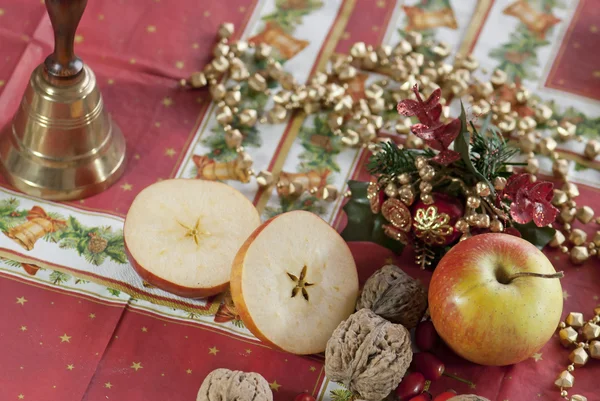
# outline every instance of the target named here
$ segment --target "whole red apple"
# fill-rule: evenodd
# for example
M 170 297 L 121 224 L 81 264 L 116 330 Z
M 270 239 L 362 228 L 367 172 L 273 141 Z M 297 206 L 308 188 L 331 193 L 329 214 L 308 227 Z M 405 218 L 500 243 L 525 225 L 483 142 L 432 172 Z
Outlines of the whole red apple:
M 428 297 L 431 318 L 439 335 L 457 354 L 470 361 L 484 365 L 500 366 L 513 364 L 525 360 L 539 350 L 552 336 L 560 320 L 563 306 L 563 295 L 559 278 L 563 273 L 557 273 L 548 258 L 532 244 L 515 236 L 498 233 L 492 233 L 474 236 L 457 244 L 441 259 L 434 272 L 430 283 Z

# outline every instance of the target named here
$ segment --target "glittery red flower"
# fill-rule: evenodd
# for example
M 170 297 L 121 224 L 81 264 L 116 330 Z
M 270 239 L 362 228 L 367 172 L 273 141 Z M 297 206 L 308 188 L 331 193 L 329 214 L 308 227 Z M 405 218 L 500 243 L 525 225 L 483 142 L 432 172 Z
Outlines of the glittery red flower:
M 414 84 L 413 90 L 418 100 L 406 99 L 398 103 L 397 108 L 399 114 L 406 116 L 415 116 L 419 119 L 420 123 L 416 124 L 411 127 L 411 131 L 416 135 L 421 138 L 433 149 L 440 151 L 432 160 L 441 164 L 447 165 L 459 159 L 460 155 L 458 152 L 448 149 L 450 145 L 459 134 L 461 125 L 460 120 L 454 119 L 447 124 L 443 124 L 440 120 L 442 110 L 442 106 L 439 102 L 441 95 L 441 91 L 438 87 L 424 102 L 418 90 L 418 85 Z
M 558 214 L 558 210 L 551 203 L 553 196 L 553 184 L 545 181 L 535 182 L 531 182 L 527 173 L 512 175 L 508 180 L 502 195 L 512 201 L 510 208 L 510 212 L 511 216 L 517 223 L 524 224 L 533 220 L 537 227 L 541 227 L 545 226 L 553 222 Z

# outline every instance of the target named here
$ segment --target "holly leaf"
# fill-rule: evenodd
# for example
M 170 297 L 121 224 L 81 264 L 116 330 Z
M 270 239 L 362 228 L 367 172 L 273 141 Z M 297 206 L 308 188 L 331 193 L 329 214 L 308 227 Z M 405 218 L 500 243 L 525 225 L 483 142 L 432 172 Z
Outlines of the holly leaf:
M 383 230 L 383 226 L 387 222 L 380 213 L 376 215 L 372 213 L 367 195 L 367 188 L 369 184 L 367 182 L 353 181 L 349 181 L 348 185 L 352 194 L 349 200 L 343 208 L 347 216 L 348 223 L 341 233 L 342 238 L 347 242 L 358 241 L 362 241 L 373 242 L 383 246 L 397 253 L 401 253 L 403 248 L 403 244 L 387 236 Z
M 530 220 L 530 222 L 526 224 L 522 224 L 514 223 L 514 227 L 519 231 L 523 239 L 524 239 L 536 246 L 540 250 L 544 248 L 552 239 L 554 235 L 556 230 L 550 227 L 540 227 L 536 226 L 534 222 Z
M 495 191 L 494 187 L 485 176 L 482 175 L 474 166 L 471 159 L 470 150 L 470 134 L 467 127 L 466 114 L 463 104 L 461 100 L 461 114 L 459 118 L 461 123 L 460 133 L 456 138 L 454 142 L 454 150 L 460 153 L 462 159 L 468 171 L 475 175 L 480 181 L 484 181 L 489 186 L 492 196 L 495 196 Z

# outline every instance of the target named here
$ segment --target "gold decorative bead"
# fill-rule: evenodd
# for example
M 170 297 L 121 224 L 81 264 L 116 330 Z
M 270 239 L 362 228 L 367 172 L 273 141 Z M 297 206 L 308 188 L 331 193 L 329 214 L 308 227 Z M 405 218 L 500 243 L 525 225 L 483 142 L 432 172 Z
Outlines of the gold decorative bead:
M 222 99 L 225 95 L 227 91 L 224 85 L 222 84 L 217 84 L 213 85 L 210 85 L 209 91 L 213 101 L 217 102 Z
M 573 395 L 572 397 L 571 395 L 570 401 L 587 401 L 587 397 L 580 395 Z
M 569 393 L 565 390 L 562 390 L 560 393 L 561 396 L 566 398 L 568 394 Z
M 550 155 L 554 152 L 557 147 L 557 142 L 551 137 L 547 137 L 545 138 L 544 138 L 539 142 L 540 152 L 545 155 L 549 156 Z
M 550 246 L 556 248 L 560 246 L 565 242 L 565 238 L 564 234 L 560 231 L 556 230 L 554 235 L 550 242 L 549 243 Z
M 571 373 L 566 370 L 562 372 L 561 372 L 556 381 L 555 380 L 555 385 L 560 388 L 569 388 L 573 387 L 574 383 L 574 377 Z
M 272 52 L 272 47 L 269 45 L 265 43 L 260 43 L 256 45 L 255 50 L 255 58 L 258 60 L 263 60 L 269 58 Z
M 564 246 L 560 246 L 560 250 L 562 253 L 566 253 L 565 254 L 569 252 L 569 251 L 568 247 L 567 247 L 563 245 Z
M 508 79 L 506 72 L 505 72 L 501 70 L 497 69 L 495 70 L 494 70 L 490 79 L 490 81 L 494 87 L 498 87 L 504 85 L 507 81 L 507 77 Z
M 410 176 L 409 174 L 403 173 L 404 174 L 400 174 L 397 178 L 398 182 L 403 185 L 408 184 L 411 182 Z M 600 236 L 600 231 L 599 234 Z
M 573 312 L 569 313 L 565 320 L 566 324 L 575 328 L 578 328 L 583 326 L 585 322 L 583 314 L 578 312 Z
M 267 88 L 267 84 L 266 80 L 263 76 L 258 73 L 254 73 L 248 80 L 248 84 L 251 89 L 257 92 L 264 92 Z
M 249 77 L 249 73 L 247 68 L 243 61 L 238 58 L 234 58 L 230 60 L 230 75 L 232 79 L 239 82 L 245 80 Z
M 576 184 L 569 182 L 568 182 L 563 185 L 562 190 L 567 194 L 570 199 L 573 199 L 579 196 L 580 193 Z
M 419 188 L 422 193 L 430 193 L 432 190 L 432 184 L 428 182 L 424 181 L 423 181 L 419 184 Z
M 554 161 L 552 167 L 552 171 L 555 177 L 557 178 L 561 178 L 566 177 L 569 171 L 569 164 L 567 160 L 563 159 L 559 159 Z
M 418 169 L 420 169 L 424 168 L 427 164 L 427 159 L 423 156 L 417 156 L 415 159 L 415 167 Z
M 478 208 L 480 206 L 480 202 L 481 202 L 480 198 L 476 196 L 471 196 L 467 197 L 467 206 L 474 209 Z
M 595 315 L 600 316 L 600 305 L 594 308 L 594 313 Z
M 579 208 L 576 213 L 576 218 L 581 222 L 585 224 L 589 223 L 593 218 L 594 216 L 594 212 L 592 208 L 588 206 L 584 206 L 580 208 Z
M 230 45 L 230 49 L 235 55 L 239 57 L 240 56 L 246 52 L 248 48 L 248 43 L 244 41 L 238 40 Z
M 402 202 L 408 206 L 412 205 L 414 201 L 415 194 L 410 185 L 405 185 L 400 188 L 398 192 L 398 196 Z
M 494 188 L 498 191 L 500 191 L 504 189 L 506 185 L 507 180 L 503 177 L 497 177 L 494 181 Z
M 428 205 L 432 204 L 434 201 L 433 197 L 431 194 L 421 193 L 420 196 L 421 201 L 425 204 Z
M 582 329 L 582 333 L 586 340 L 592 340 L 597 339 L 600 335 L 600 326 L 596 324 L 590 322 L 586 322 Z
M 343 81 L 350 80 L 357 76 L 357 72 L 356 68 L 350 65 L 344 65 L 338 72 L 338 78 Z
M 560 322 L 559 324 L 559 328 L 562 329 L 566 327 L 566 323 L 564 322 Z
M 576 209 L 567 207 L 562 209 L 559 215 L 560 220 L 563 222 L 568 223 L 572 222 L 574 218 L 576 213 Z
M 573 364 L 571 364 L 567 366 L 567 370 L 570 372 L 573 372 L 575 369 L 575 365 Z
M 384 190 L 385 195 L 391 198 L 393 198 L 397 196 L 398 194 L 398 189 L 394 183 L 391 182 L 387 184 Z
M 459 231 L 463 233 L 467 232 L 469 229 L 469 225 L 464 219 L 460 219 L 456 222 L 455 227 L 458 231 Z
M 365 96 L 370 99 L 373 98 L 379 98 L 383 96 L 384 92 L 383 88 L 376 84 L 372 84 L 372 85 L 368 87 L 365 91 Z
M 594 139 L 590 139 L 587 143 L 584 152 L 585 157 L 592 160 L 596 158 L 600 152 L 600 142 Z
M 553 113 L 552 109 L 547 105 L 543 104 L 536 106 L 535 113 L 535 117 L 538 123 L 543 123 L 547 121 L 552 117 Z
M 490 230 L 493 232 L 502 232 L 504 229 L 502 222 L 496 219 L 494 219 L 490 224 Z
M 476 188 L 476 193 L 480 196 L 485 197 L 490 195 L 491 191 L 487 183 L 483 182 L 478 182 L 476 185 L 475 190 Z
M 189 79 L 189 84 L 194 88 L 199 88 L 203 87 L 207 85 L 207 79 L 204 73 L 202 72 L 193 72 Z
M 582 264 L 589 259 L 589 252 L 587 247 L 583 246 L 576 246 L 571 249 L 570 254 L 570 259 L 572 263 L 577 264 Z
M 570 234 L 569 237 L 569 241 L 575 245 L 577 246 L 581 245 L 586 242 L 587 237 L 587 233 L 584 231 L 580 229 L 573 229 Z
M 553 194 L 552 204 L 555 206 L 560 206 L 566 203 L 569 199 L 567 194 L 563 191 L 558 189 L 554 189 Z
M 239 104 L 241 100 L 241 92 L 238 90 L 230 90 L 229 92 L 228 90 L 224 97 L 224 100 L 227 105 L 231 107 L 235 106 Z
M 531 158 L 527 160 L 527 164 L 524 170 L 531 174 L 537 174 L 537 173 L 539 170 L 539 162 L 538 160 L 534 158 Z
M 235 149 L 242 145 L 243 140 L 243 136 L 239 130 L 237 129 L 232 129 L 225 132 L 225 139 L 226 145 L 230 148 Z
M 257 116 L 257 111 L 253 109 L 244 109 L 239 115 L 239 120 L 242 125 L 250 127 L 254 126 L 256 124 L 258 115 Z
M 338 196 L 338 191 L 336 187 L 332 185 L 326 185 L 326 186 L 322 188 L 317 191 L 317 195 L 319 198 L 329 202 L 336 200 Z
M 559 335 L 560 341 L 563 346 L 567 347 L 573 344 L 577 341 L 578 335 L 577 331 L 571 327 L 567 327 L 559 331 Z
M 589 347 L 590 356 L 595 359 L 600 359 L 600 341 L 596 340 L 590 342 Z
M 355 146 L 359 143 L 360 139 L 360 138 L 359 134 L 355 131 L 351 129 L 347 129 L 344 133 L 341 139 L 342 143 L 346 144 L 346 145 L 351 147 Z
M 230 66 L 230 63 L 228 58 L 222 56 L 216 58 L 212 60 L 211 64 L 215 71 L 222 73 L 228 70 Z
M 592 242 L 594 243 L 596 247 L 600 248 L 600 231 L 596 231 L 593 237 Z
M 576 126 L 572 123 L 568 121 L 563 121 L 557 128 L 557 132 L 561 140 L 566 140 L 570 139 L 575 136 L 576 132 Z
M 268 121 L 274 124 L 278 124 L 284 122 L 287 117 L 287 109 L 284 107 L 280 105 L 275 105 L 272 109 L 267 112 L 267 117 Z
M 234 33 L 235 32 L 235 28 L 233 23 L 232 23 L 227 22 L 220 25 L 217 32 L 219 37 L 219 38 L 224 39 L 230 38 Z
M 432 166 L 428 165 L 425 165 L 424 167 L 418 170 L 419 175 L 422 179 L 426 181 L 430 181 L 434 178 L 435 174 L 435 170 Z
M 273 184 L 274 183 L 274 179 L 272 173 L 264 170 L 259 172 L 256 178 L 257 184 L 261 187 L 267 187 Z
M 233 115 L 232 111 L 230 107 L 226 105 L 225 105 L 217 109 L 216 116 L 216 121 L 223 125 L 226 125 L 233 121 Z
M 366 56 L 367 48 L 364 42 L 357 42 L 352 45 L 352 46 L 350 50 L 350 55 L 354 58 L 360 59 Z

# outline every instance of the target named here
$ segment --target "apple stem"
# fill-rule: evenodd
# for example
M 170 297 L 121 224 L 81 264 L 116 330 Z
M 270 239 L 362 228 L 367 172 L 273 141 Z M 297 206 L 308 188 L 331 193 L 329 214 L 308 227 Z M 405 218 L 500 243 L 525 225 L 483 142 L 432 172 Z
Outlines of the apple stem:
M 508 278 L 508 282 L 510 283 L 511 282 L 515 279 L 521 277 L 530 277 L 551 278 L 563 278 L 564 276 L 563 270 L 553 274 L 544 274 L 532 272 L 518 272 L 512 275 Z
M 446 372 L 445 370 L 442 374 L 445 376 L 466 384 L 472 387 L 475 384 L 470 381 L 457 376 Z

